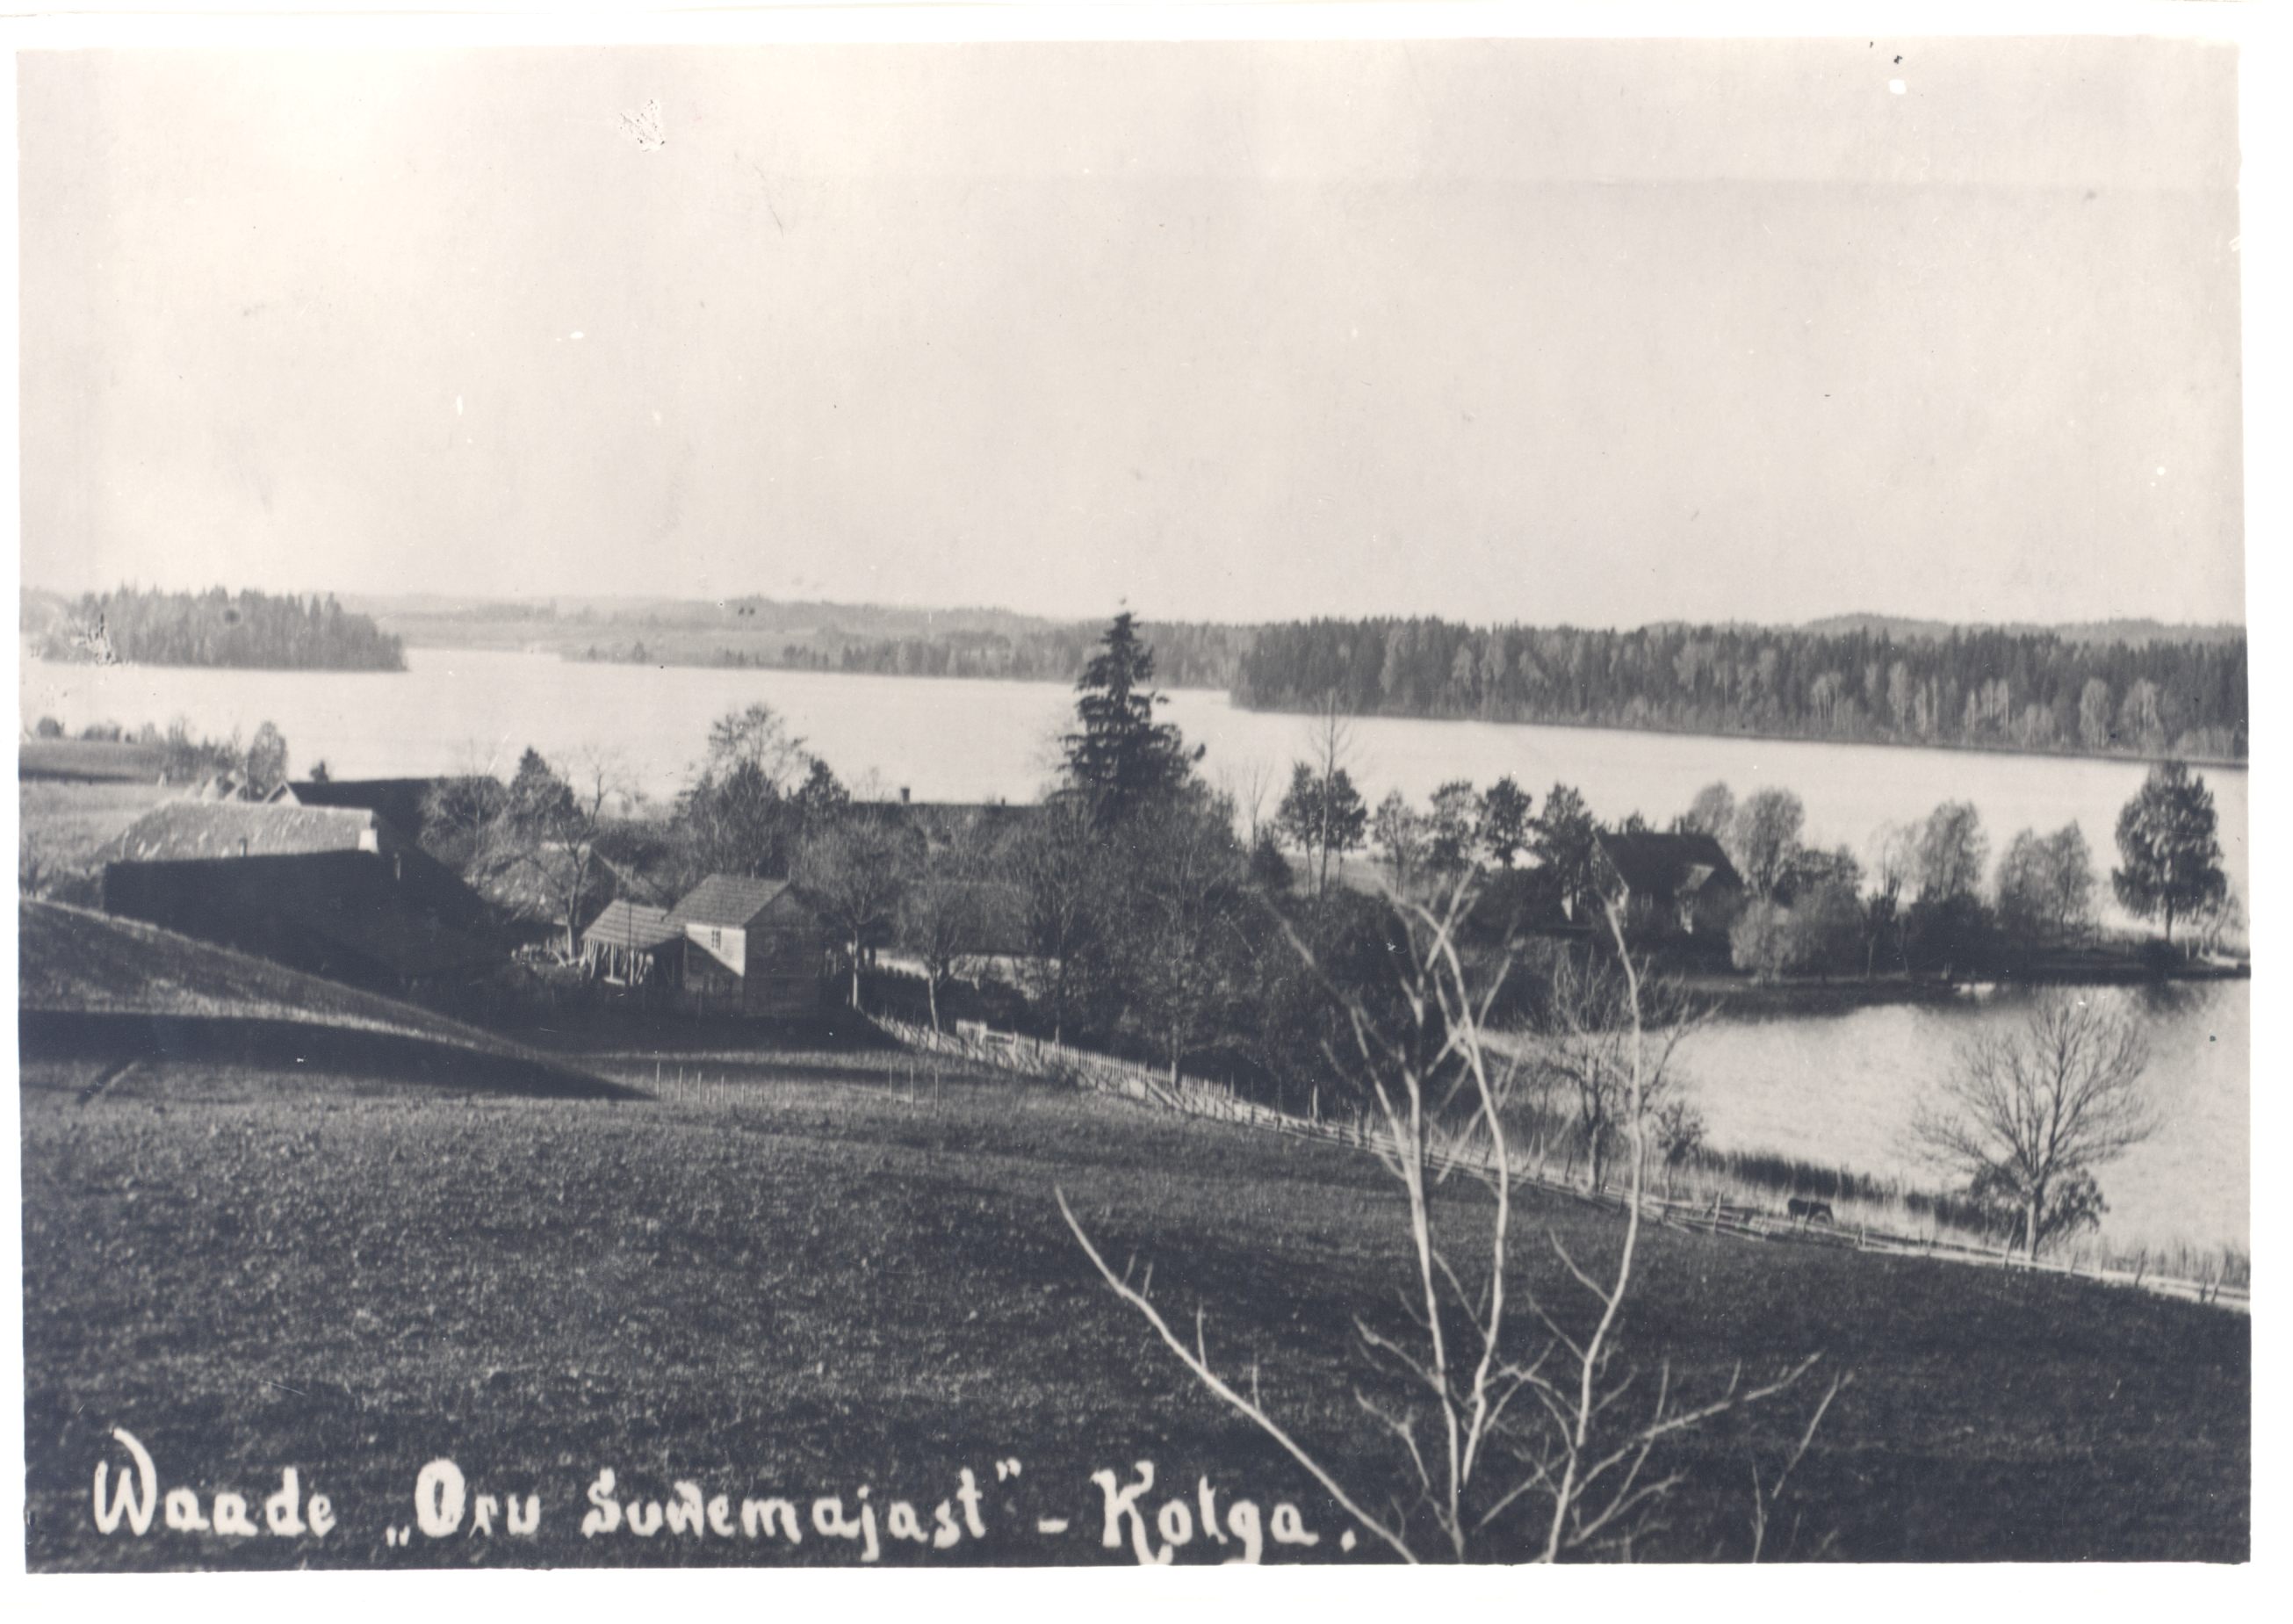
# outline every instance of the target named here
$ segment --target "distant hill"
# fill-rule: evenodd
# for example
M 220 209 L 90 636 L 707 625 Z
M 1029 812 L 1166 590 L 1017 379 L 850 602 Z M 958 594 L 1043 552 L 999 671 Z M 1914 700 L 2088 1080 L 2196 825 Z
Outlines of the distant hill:
M 2142 646 L 2156 643 L 2224 645 L 2243 640 L 2247 634 L 2244 626 L 2227 623 L 2200 624 L 2163 622 L 2145 618 L 2061 623 L 2019 622 L 1966 624 L 1869 613 L 1849 613 L 1804 622 L 1800 629 L 1824 637 L 1848 634 L 1884 635 L 1896 641 L 1913 639 L 1944 641 L 1955 634 L 1997 632 L 2011 636 L 2051 636 L 2067 643 Z

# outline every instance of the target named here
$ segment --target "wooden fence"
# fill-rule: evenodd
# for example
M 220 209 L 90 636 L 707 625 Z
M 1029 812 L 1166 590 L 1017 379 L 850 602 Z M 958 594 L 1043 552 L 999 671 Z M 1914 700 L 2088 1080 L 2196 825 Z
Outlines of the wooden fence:
M 881 1015 L 871 1018 L 887 1034 L 910 1047 L 998 1069 L 1124 1098 L 1179 1113 L 1377 1153 L 1382 1136 L 1367 1116 L 1322 1114 L 1317 1092 L 1305 1116 L 1243 1099 L 1227 1087 L 1101 1054 L 965 1021 L 948 1034 Z M 1866 1224 L 1818 1225 L 1721 1198 L 1678 1199 L 1642 1192 L 1641 1212 L 1670 1227 L 1737 1238 L 1837 1246 L 1871 1252 L 2083 1279 L 2250 1312 L 2250 1289 L 2212 1279 L 2176 1278 L 2135 1271 L 2024 1259 L 2005 1249 L 1892 1232 Z M 1511 1181 L 1624 1211 L 1631 1198 L 1629 1188 L 1607 1181 L 1597 1191 L 1510 1157 Z M 1494 1151 L 1460 1137 L 1429 1152 L 1435 1170 L 1495 1173 Z

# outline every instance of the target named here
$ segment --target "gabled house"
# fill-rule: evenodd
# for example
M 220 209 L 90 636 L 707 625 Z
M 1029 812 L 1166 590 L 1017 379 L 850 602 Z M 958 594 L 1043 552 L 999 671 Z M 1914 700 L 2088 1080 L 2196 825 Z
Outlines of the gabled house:
M 1627 925 L 1664 934 L 1723 935 L 1743 901 L 1744 884 L 1717 840 L 1709 834 L 1602 832 L 1596 836 L 1596 861 L 1604 891 L 1621 899 Z
M 751 1015 L 784 1015 L 806 1012 L 818 1006 L 830 946 L 830 934 L 822 919 L 785 881 L 715 873 L 703 880 L 666 913 L 664 922 L 680 930 L 685 937 L 683 984 L 689 999 L 703 1010 L 726 1010 Z

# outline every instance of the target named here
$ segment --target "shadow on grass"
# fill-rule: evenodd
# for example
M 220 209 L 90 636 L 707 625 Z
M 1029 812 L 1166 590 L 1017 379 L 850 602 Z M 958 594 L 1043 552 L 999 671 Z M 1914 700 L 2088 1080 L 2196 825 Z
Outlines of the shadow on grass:
M 479 1051 L 409 1035 L 283 1019 L 27 1010 L 20 1012 L 20 1055 L 26 1060 L 75 1060 L 124 1063 L 181 1061 L 308 1072 L 315 1084 L 330 1076 L 483 1092 L 544 1097 L 636 1100 L 645 1093 L 542 1056 Z

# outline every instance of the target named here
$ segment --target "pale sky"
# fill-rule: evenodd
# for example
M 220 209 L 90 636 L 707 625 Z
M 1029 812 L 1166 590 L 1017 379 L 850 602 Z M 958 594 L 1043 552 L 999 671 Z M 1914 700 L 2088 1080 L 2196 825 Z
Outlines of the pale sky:
M 1792 621 L 1853 609 L 1967 620 L 2243 619 L 2235 57 L 2228 47 L 2155 41 L 1580 43 L 612 48 L 344 55 L 92 53 L 20 58 L 23 566 L 27 583 L 468 593 L 797 597 L 1215 619 L 1397 613 L 1610 625 L 1674 618 Z M 641 144 L 623 118 L 658 102 L 662 144 Z

